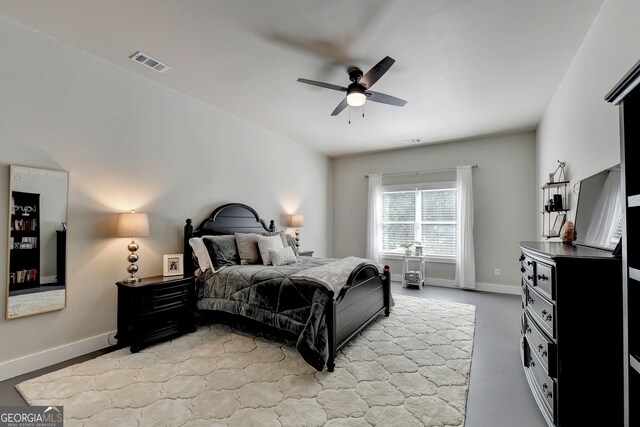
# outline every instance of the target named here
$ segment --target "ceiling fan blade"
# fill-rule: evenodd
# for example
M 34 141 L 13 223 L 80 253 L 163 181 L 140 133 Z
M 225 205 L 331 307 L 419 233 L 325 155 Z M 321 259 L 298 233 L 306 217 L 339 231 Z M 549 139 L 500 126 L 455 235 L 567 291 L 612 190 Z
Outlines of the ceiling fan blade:
M 341 102 L 334 110 L 331 115 L 331 116 L 335 116 L 337 115 L 344 110 L 347 106 L 347 101 L 346 96 Z
M 298 78 L 297 81 L 303 83 L 324 88 L 330 89 L 338 91 L 345 92 L 347 91 L 347 88 L 327 83 L 311 80 L 300 78 Z
M 387 56 L 383 59 L 364 75 L 358 82 L 366 87 L 367 89 L 372 87 L 388 70 L 396 61 L 388 56 Z
M 367 100 L 375 102 L 387 104 L 397 106 L 403 106 L 408 102 L 404 100 L 396 97 L 395 97 L 381 93 L 372 91 L 366 91 Z

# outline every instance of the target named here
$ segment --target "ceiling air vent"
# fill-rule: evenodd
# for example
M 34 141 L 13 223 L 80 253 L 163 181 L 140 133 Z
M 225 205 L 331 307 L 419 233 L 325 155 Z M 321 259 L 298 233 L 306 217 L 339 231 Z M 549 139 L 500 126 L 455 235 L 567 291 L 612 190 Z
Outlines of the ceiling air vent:
M 157 60 L 152 58 L 149 56 L 141 52 L 136 52 L 133 56 L 129 57 L 134 61 L 152 69 L 159 72 L 164 72 L 170 68 L 168 65 L 164 64 Z

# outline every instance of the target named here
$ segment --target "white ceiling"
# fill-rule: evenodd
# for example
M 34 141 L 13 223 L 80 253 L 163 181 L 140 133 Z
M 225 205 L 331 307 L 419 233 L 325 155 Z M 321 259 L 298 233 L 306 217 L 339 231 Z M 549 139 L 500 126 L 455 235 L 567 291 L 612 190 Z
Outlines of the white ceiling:
M 0 0 L 0 14 L 10 19 L 269 130 L 331 156 L 407 146 L 405 141 L 418 138 L 425 144 L 473 136 L 535 128 L 601 6 L 601 0 L 193 0 Z M 409 101 L 403 108 L 367 102 L 363 119 L 361 108 L 351 108 L 351 125 L 348 124 L 349 108 L 335 118 L 329 115 L 342 99 L 342 93 L 301 84 L 295 80 L 300 77 L 346 86 L 349 82 L 345 65 L 358 65 L 365 73 L 387 54 L 397 62 L 372 89 Z M 161 74 L 133 62 L 128 57 L 139 50 L 173 67 Z

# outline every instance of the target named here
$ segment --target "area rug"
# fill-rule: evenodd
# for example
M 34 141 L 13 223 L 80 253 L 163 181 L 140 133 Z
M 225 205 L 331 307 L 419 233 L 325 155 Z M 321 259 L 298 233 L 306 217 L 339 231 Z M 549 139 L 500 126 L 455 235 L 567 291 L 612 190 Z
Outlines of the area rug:
M 475 306 L 403 296 L 395 296 L 396 304 L 388 318 L 379 317 L 338 353 L 335 372 L 317 372 L 303 361 L 291 342 L 224 325 L 202 326 L 195 332 L 132 354 L 127 348 L 20 383 L 16 387 L 30 405 L 64 405 L 65 426 L 242 426 L 394 426 L 464 426 L 475 322 Z

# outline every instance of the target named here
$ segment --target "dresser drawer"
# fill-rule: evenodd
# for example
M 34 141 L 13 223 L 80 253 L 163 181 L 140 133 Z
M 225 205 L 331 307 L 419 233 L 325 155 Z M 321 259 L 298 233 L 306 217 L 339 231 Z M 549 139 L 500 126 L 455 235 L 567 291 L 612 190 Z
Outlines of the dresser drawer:
M 527 286 L 526 309 L 532 317 L 543 330 L 546 333 L 553 338 L 556 338 L 555 321 L 555 308 L 554 304 L 548 301 L 533 289 L 533 287 Z
M 533 392 L 537 394 L 544 403 L 547 410 L 553 420 L 556 404 L 557 383 L 547 375 L 542 366 L 540 359 L 536 356 L 535 351 L 529 347 L 528 356 L 526 369 L 529 369 L 534 382 L 530 383 Z
M 551 299 L 555 299 L 554 278 L 554 267 L 540 262 L 536 262 L 535 265 L 534 286 L 540 292 L 547 297 Z
M 544 369 L 548 375 L 555 378 L 557 374 L 556 373 L 556 347 L 554 343 L 548 339 L 544 333 L 531 318 L 529 314 L 525 312 L 523 321 L 524 323 L 524 334 L 530 347 L 530 351 L 536 353 L 539 357 Z
M 523 253 L 522 253 L 520 258 L 521 264 L 521 271 L 523 272 L 523 276 L 527 270 L 529 275 L 533 275 L 535 262 L 532 258 L 527 255 Z

